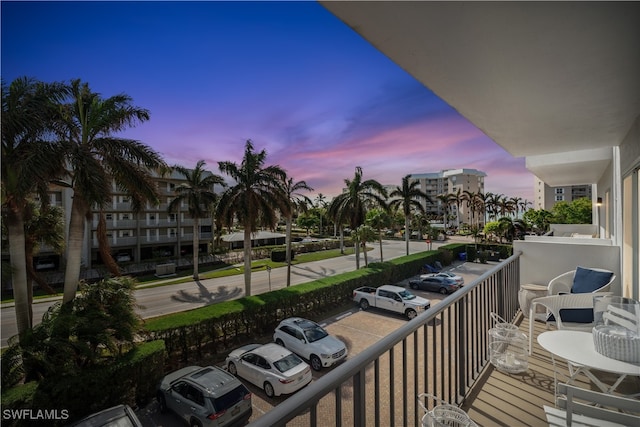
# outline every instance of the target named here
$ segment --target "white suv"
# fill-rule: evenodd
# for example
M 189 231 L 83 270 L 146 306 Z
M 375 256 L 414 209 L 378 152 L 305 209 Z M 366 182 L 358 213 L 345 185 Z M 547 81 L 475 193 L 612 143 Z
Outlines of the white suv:
M 346 346 L 343 342 L 327 333 L 321 326 L 310 320 L 296 317 L 283 320 L 275 330 L 273 339 L 276 343 L 288 349 L 309 361 L 313 369 L 317 371 L 325 367 L 329 367 L 345 359 L 347 355 L 347 350 Z

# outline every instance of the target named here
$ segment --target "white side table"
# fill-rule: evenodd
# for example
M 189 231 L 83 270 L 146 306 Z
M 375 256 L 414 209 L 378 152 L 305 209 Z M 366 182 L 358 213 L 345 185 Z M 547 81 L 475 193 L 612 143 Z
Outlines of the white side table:
M 525 318 L 528 318 L 532 300 L 539 297 L 546 296 L 549 288 L 545 285 L 529 284 L 521 284 L 518 294 L 518 299 L 520 307 Z M 535 318 L 543 320 L 546 316 L 546 312 L 543 306 L 536 310 L 543 310 L 537 312 Z

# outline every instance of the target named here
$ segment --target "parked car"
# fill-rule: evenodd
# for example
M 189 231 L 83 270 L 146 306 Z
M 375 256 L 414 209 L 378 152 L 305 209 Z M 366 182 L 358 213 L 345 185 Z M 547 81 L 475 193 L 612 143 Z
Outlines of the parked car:
M 293 393 L 310 383 L 312 379 L 311 367 L 298 356 L 287 349 L 274 343 L 264 344 L 249 344 L 232 351 L 225 361 L 227 369 L 231 374 L 236 375 L 264 389 L 266 395 L 270 397 Z
M 447 277 L 432 275 L 422 275 L 419 279 L 410 280 L 409 284 L 412 289 L 417 289 L 435 292 L 445 295 L 454 292 L 461 287 L 454 279 Z
M 41 258 L 36 261 L 35 266 L 35 271 L 51 270 L 56 268 L 55 262 L 53 259 L 49 258 Z
M 130 262 L 131 260 L 131 255 L 127 253 L 120 253 L 116 255 L 116 261 L 119 262 Z
M 363 311 L 371 307 L 392 311 L 403 314 L 410 320 L 414 318 L 419 314 L 429 309 L 431 305 L 429 300 L 415 295 L 404 288 L 391 285 L 384 285 L 377 288 L 366 286 L 358 288 L 353 291 L 353 301 L 357 303 Z
M 128 405 L 119 405 L 101 411 L 88 416 L 73 424 L 72 427 L 142 427 L 142 424 L 133 411 Z
M 276 343 L 292 351 L 304 359 L 308 360 L 314 370 L 319 371 L 323 367 L 329 367 L 345 359 L 348 352 L 345 344 L 340 340 L 332 336 L 323 328 L 313 321 L 297 317 L 282 320 L 275 330 L 273 338 Z
M 169 409 L 183 419 L 191 426 L 211 426 L 244 425 L 252 415 L 252 396 L 249 390 L 234 376 L 220 368 L 213 366 L 202 367 L 198 366 L 189 366 L 169 374 L 162 379 L 157 392 L 157 399 L 162 413 Z
M 462 286 L 464 283 L 464 278 L 449 271 L 443 271 L 441 272 L 432 274 L 428 274 L 420 276 L 421 278 L 429 276 L 440 277 L 445 277 L 453 279 L 458 285 Z

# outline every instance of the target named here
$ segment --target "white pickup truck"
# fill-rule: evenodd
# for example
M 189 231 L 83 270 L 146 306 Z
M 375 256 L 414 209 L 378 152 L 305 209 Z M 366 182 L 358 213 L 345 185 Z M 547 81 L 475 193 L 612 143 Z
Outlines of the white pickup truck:
M 430 300 L 416 296 L 404 288 L 391 285 L 384 285 L 377 288 L 367 286 L 358 288 L 353 291 L 353 298 L 354 302 L 358 303 L 362 310 L 366 310 L 370 307 L 374 307 L 400 313 L 406 315 L 408 319 L 413 319 L 420 313 L 430 308 Z

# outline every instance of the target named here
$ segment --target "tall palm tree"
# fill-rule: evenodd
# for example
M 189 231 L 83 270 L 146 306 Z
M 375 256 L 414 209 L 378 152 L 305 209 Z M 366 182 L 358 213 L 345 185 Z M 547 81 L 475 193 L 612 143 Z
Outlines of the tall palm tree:
M 512 213 L 514 213 L 516 218 L 517 218 L 520 211 L 521 201 L 523 200 L 522 198 L 515 196 L 517 197 L 512 197 L 509 199 L 511 203 L 512 207 Z
M 55 116 L 54 104 L 63 99 L 66 94 L 66 87 L 58 83 L 46 84 L 21 76 L 8 85 L 3 80 L 1 84 L 2 111 L 1 130 L 2 149 L 1 154 L 2 206 L 7 230 L 17 326 L 20 338 L 33 325 L 30 313 L 25 246 L 25 223 L 24 214 L 30 195 L 35 191 L 40 192 L 42 200 L 46 198 L 47 182 L 60 171 L 57 167 L 60 163 L 55 160 L 59 153 L 50 138 Z
M 229 187 L 222 195 L 218 204 L 218 213 L 223 224 L 230 228 L 233 224 L 235 218 L 244 229 L 244 264 L 245 296 L 251 296 L 251 236 L 253 232 L 257 231 L 259 226 L 266 226 L 275 227 L 277 220 L 277 212 L 287 212 L 289 201 L 280 184 L 286 180 L 286 172 L 278 165 L 265 166 L 267 154 L 265 150 L 258 152 L 254 151 L 254 146 L 251 140 L 247 140 L 241 165 L 228 161 L 219 162 L 219 170 L 228 175 L 235 181 L 235 185 Z
M 299 181 L 294 183 L 292 178 L 287 178 L 282 184 L 284 193 L 286 194 L 289 204 L 286 211 L 282 213 L 286 216 L 286 251 L 287 273 L 287 279 L 286 286 L 290 287 L 291 261 L 291 236 L 293 216 L 296 211 L 306 211 L 307 207 L 312 204 L 311 200 L 306 196 L 300 193 L 301 190 L 308 191 L 313 191 L 313 188 L 307 185 L 306 181 Z
M 321 237 L 324 233 L 323 228 L 323 217 L 326 210 L 327 205 L 326 196 L 319 192 L 315 199 L 313 205 L 318 211 L 320 218 L 320 233 Z
M 214 191 L 214 185 L 226 186 L 224 179 L 219 175 L 214 174 L 204 169 L 205 164 L 205 160 L 199 160 L 193 170 L 177 165 L 171 168 L 185 178 L 186 181 L 175 187 L 175 196 L 171 201 L 167 209 L 170 212 L 178 212 L 182 204 L 186 202 L 189 215 L 193 220 L 193 280 L 199 280 L 199 251 L 200 219 L 208 217 L 214 206 L 218 197 Z
M 440 203 L 440 206 L 443 206 L 444 211 L 443 216 L 443 221 L 444 231 L 446 232 L 448 228 L 448 222 L 449 200 L 449 195 L 445 194 L 441 194 L 436 196 Z
M 393 199 L 389 202 L 389 206 L 393 209 L 401 208 L 404 214 L 405 222 L 405 233 L 406 255 L 409 255 L 410 226 L 412 214 L 415 212 L 426 214 L 422 200 L 432 203 L 432 201 L 428 195 L 419 188 L 420 184 L 418 180 L 410 181 L 411 175 L 407 175 L 402 178 L 402 185 L 397 187 L 388 195 Z
M 112 135 L 149 119 L 149 111 L 131 105 L 132 99 L 124 93 L 104 99 L 97 93 L 91 91 L 88 84 L 77 79 L 70 82 L 69 88 L 72 99 L 70 103 L 62 106 L 60 144 L 65 153 L 65 164 L 68 168 L 66 176 L 58 184 L 74 189 L 67 243 L 67 263 L 65 273 L 63 303 L 68 303 L 74 299 L 77 289 L 82 257 L 82 250 L 86 218 L 90 216 L 94 205 L 99 211 L 111 202 L 113 181 L 118 189 L 125 190 L 130 196 L 134 210 L 138 209 L 148 201 L 158 204 L 158 193 L 152 177 L 152 171 L 164 172 L 167 167 L 159 154 L 139 141 L 116 137 Z
M 500 209 L 500 205 L 503 195 L 499 194 L 491 193 L 486 193 L 490 195 L 487 202 L 487 205 L 489 213 L 489 218 L 495 220 Z
M 336 222 L 341 228 L 342 235 L 342 224 L 348 223 L 353 233 L 365 221 L 367 208 L 375 205 L 384 207 L 387 194 L 383 186 L 376 180 L 362 180 L 363 171 L 358 165 L 355 169 L 354 179 L 344 179 L 347 190 L 333 199 L 329 207 L 328 213 Z M 360 264 L 359 257 L 359 242 L 357 234 L 354 234 L 354 241 L 356 260 L 356 269 L 359 269 Z
M 377 237 L 376 233 L 372 227 L 368 225 L 363 224 L 353 231 L 353 235 L 355 236 L 357 241 L 362 245 L 364 257 L 365 267 L 369 266 L 368 265 L 368 253 L 366 245 L 367 242 L 375 240 Z
M 462 196 L 461 189 L 457 187 L 457 191 L 454 193 L 449 194 L 449 196 L 450 202 L 456 206 L 456 220 L 457 224 L 456 225 L 459 230 L 460 226 L 460 208 L 463 202 L 464 201 Z
M 386 209 L 375 208 L 367 212 L 366 219 L 366 224 L 377 230 L 377 235 L 379 243 L 380 251 L 380 262 L 383 262 L 382 234 L 382 229 L 390 226 L 391 219 Z

